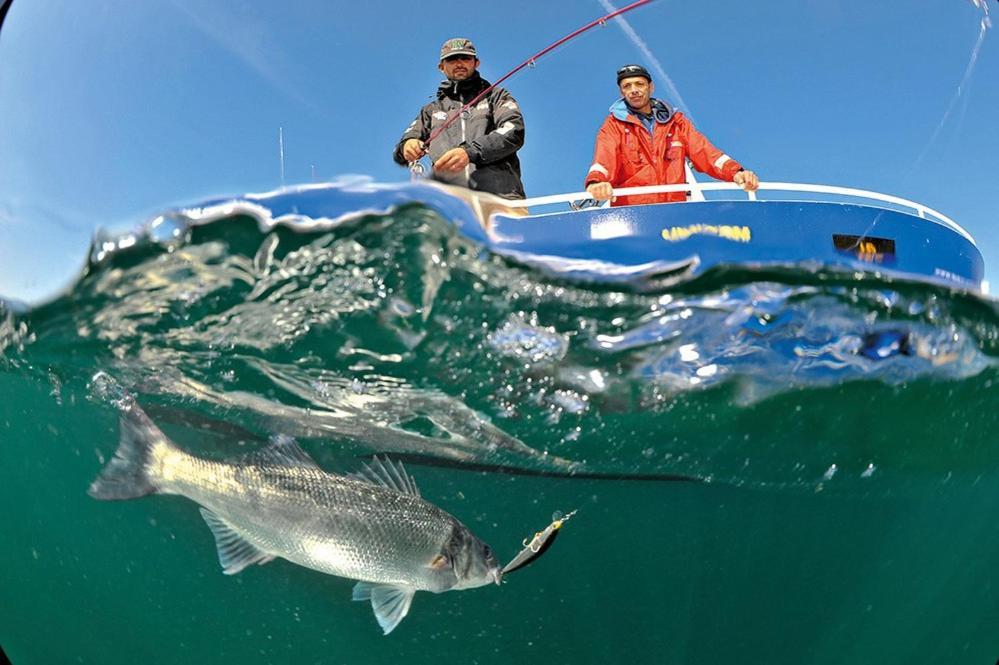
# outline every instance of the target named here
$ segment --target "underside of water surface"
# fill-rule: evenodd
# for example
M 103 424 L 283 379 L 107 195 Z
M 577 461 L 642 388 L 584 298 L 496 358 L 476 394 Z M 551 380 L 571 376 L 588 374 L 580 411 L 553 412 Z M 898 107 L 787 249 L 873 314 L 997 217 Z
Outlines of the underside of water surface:
M 8 509 L 1 525 L 17 544 L 0 559 L 40 600 L 14 600 L 13 590 L 0 593 L 0 641 L 17 664 L 19 654 L 97 662 L 117 620 L 135 633 L 163 637 L 156 646 L 136 636 L 101 662 L 221 659 L 376 662 L 399 648 L 417 663 L 437 652 L 409 653 L 417 644 L 445 646 L 468 662 L 507 662 L 521 658 L 579 662 L 976 662 L 965 655 L 996 657 L 999 579 L 992 570 L 999 533 L 999 405 L 996 398 L 999 316 L 994 301 L 936 286 L 805 267 L 766 271 L 719 267 L 691 281 L 650 289 L 558 279 L 484 250 L 435 207 L 409 203 L 361 212 L 325 225 L 265 224 L 241 209 L 198 223 L 179 216 L 122 240 L 99 239 L 85 274 L 60 298 L 30 311 L 0 310 L 0 383 L 3 463 L 17 473 L 0 495 Z M 116 446 L 118 408 L 132 397 L 185 449 L 220 459 L 260 447 L 274 434 L 293 435 L 326 469 L 349 472 L 375 452 L 403 460 L 424 491 L 508 557 L 557 510 L 581 509 L 556 547 L 503 588 L 419 598 L 398 634 L 381 639 L 366 608 L 349 603 L 349 583 L 279 562 L 223 580 L 206 530 L 189 502 L 158 497 L 114 506 L 90 501 L 84 490 Z M 87 627 L 61 645 L 40 647 L 34 625 L 48 602 L 63 622 Z M 946 636 L 931 646 L 912 635 L 943 622 Z

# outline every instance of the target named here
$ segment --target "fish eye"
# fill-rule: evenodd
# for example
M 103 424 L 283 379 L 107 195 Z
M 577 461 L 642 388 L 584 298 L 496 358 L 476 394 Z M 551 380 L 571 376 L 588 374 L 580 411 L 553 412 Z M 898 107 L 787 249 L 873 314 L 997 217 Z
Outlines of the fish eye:
M 483 551 L 484 555 L 487 559 L 492 557 L 493 553 L 491 549 L 488 545 L 485 545 Z

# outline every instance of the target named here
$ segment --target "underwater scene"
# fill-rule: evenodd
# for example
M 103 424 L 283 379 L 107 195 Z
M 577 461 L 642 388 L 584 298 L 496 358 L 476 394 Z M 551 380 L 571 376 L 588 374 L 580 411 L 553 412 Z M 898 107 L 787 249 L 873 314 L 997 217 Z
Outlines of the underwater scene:
M 131 233 L 96 238 L 84 273 L 70 288 L 44 305 L 0 305 L 0 456 L 3 466 L 0 566 L 0 644 L 12 663 L 407 663 L 607 662 L 676 663 L 993 663 L 999 655 L 999 370 L 999 308 L 985 296 L 933 285 L 807 266 L 762 270 L 714 268 L 690 280 L 635 285 L 563 278 L 488 251 L 466 233 L 444 193 L 423 200 L 411 186 L 323 186 L 304 191 L 322 215 L 220 201 L 165 212 Z M 124 463 L 119 444 L 146 433 L 217 473 L 281 453 L 294 469 L 375 476 L 372 488 L 389 483 L 447 513 L 492 550 L 482 578 L 444 593 L 417 592 L 388 635 L 353 580 L 239 550 L 186 493 L 155 486 L 96 495 L 113 467 Z M 551 522 L 561 522 L 557 542 L 520 570 L 493 574 Z M 296 492 L 301 488 L 286 477 L 274 486 Z

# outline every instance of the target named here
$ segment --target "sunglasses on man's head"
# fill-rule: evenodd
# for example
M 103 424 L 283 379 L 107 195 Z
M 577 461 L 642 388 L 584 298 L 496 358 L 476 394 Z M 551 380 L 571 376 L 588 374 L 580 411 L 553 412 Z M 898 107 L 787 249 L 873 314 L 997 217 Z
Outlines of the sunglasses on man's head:
M 617 75 L 620 76 L 624 76 L 630 74 L 645 75 L 645 71 L 643 68 L 634 66 L 627 66 L 618 70 Z
M 460 60 L 475 60 L 474 56 L 463 54 L 459 54 L 457 55 L 453 55 L 445 57 L 444 61 L 448 62 L 452 62 Z

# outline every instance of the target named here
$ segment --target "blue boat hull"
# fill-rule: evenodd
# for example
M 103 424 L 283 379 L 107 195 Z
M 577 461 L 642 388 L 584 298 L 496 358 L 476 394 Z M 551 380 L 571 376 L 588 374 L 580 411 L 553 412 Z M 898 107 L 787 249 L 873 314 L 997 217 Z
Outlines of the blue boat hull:
M 979 290 L 985 273 L 981 253 L 969 238 L 943 224 L 899 211 L 856 204 L 788 201 L 708 201 L 669 204 L 587 209 L 554 214 L 519 217 L 496 214 L 483 241 L 494 251 L 553 272 L 605 281 L 627 281 L 679 272 L 688 277 L 719 265 L 751 267 L 767 267 L 806 264 L 876 272 Z
M 196 224 L 233 214 L 234 210 L 256 217 L 262 225 L 287 224 L 294 228 L 331 228 L 369 214 L 383 214 L 402 205 L 418 203 L 435 209 L 464 235 L 501 255 L 561 277 L 615 283 L 662 285 L 664 279 L 691 277 L 718 265 L 751 268 L 809 266 L 863 271 L 981 291 L 984 272 L 983 258 L 970 236 L 954 227 L 902 211 L 852 203 L 793 201 L 710 201 L 589 209 L 519 217 L 502 199 L 426 181 L 396 185 L 381 185 L 365 182 L 301 186 L 267 193 L 217 199 L 161 216 Z

